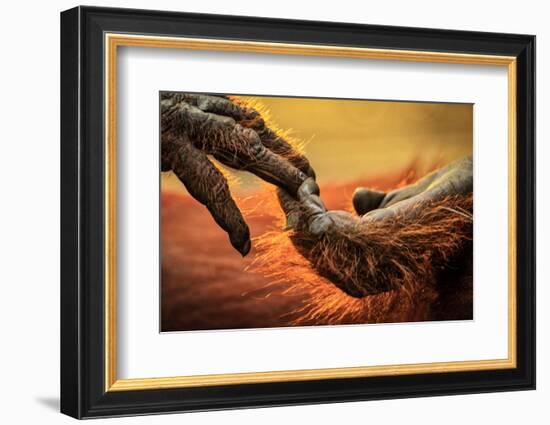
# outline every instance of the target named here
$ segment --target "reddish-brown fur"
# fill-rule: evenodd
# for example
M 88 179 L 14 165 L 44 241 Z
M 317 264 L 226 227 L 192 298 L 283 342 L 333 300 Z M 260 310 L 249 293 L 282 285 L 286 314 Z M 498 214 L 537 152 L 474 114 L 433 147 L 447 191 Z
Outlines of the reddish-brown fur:
M 381 322 L 430 320 L 443 317 L 449 319 L 468 318 L 471 314 L 471 306 L 463 305 L 460 311 L 446 311 L 442 303 L 457 302 L 449 296 L 449 291 L 456 292 L 457 297 L 464 296 L 472 298 L 463 292 L 472 290 L 463 276 L 471 273 L 472 196 L 449 198 L 429 205 L 415 218 L 405 218 L 366 224 L 348 233 L 313 241 L 307 236 L 275 231 L 260 236 L 254 241 L 260 252 L 256 257 L 255 268 L 275 280 L 286 283 L 288 293 L 307 291 L 310 295 L 308 300 L 301 308 L 296 324 L 368 323 Z M 319 270 L 325 276 L 338 276 L 359 285 L 388 288 L 389 290 L 359 298 L 349 296 L 332 282 L 330 278 L 319 276 Z M 311 244 L 309 253 L 304 258 L 295 245 Z

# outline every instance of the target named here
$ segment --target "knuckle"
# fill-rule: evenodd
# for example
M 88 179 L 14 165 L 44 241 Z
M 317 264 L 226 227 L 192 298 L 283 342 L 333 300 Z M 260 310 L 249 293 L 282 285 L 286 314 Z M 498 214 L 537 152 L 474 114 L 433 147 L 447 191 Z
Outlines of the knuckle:
M 332 226 L 333 222 L 328 214 L 322 214 L 313 218 L 309 223 L 309 231 L 312 235 L 317 236 L 324 234 L 329 231 Z

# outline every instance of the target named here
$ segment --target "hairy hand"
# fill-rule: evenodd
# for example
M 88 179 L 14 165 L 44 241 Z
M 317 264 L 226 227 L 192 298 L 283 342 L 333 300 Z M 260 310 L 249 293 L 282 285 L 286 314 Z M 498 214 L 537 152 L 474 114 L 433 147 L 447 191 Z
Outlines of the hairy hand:
M 165 92 L 161 94 L 161 164 L 162 172 L 172 170 L 182 182 L 193 197 L 206 206 L 218 225 L 228 233 L 232 245 L 244 256 L 249 252 L 251 246 L 249 229 L 231 195 L 226 179 L 206 155 L 210 155 L 223 164 L 234 169 L 249 171 L 266 181 L 282 188 L 292 196 L 296 196 L 298 189 L 307 177 L 314 177 L 315 175 L 306 158 L 300 154 L 282 137 L 267 126 L 260 113 L 241 102 L 226 97 L 195 94 Z
M 291 237 L 298 251 L 309 260 L 317 271 L 352 296 L 359 297 L 387 291 L 413 283 L 415 279 L 428 278 L 461 251 L 465 242 L 471 239 L 472 225 L 472 190 L 473 182 L 471 157 L 466 157 L 431 173 L 412 185 L 387 193 L 361 188 L 356 190 L 353 197 L 353 204 L 357 215 L 344 211 L 328 211 L 320 198 L 319 188 L 314 180 L 309 178 L 302 184 L 295 197 L 281 188 L 278 192 L 279 200 L 287 219 L 286 229 L 292 230 Z

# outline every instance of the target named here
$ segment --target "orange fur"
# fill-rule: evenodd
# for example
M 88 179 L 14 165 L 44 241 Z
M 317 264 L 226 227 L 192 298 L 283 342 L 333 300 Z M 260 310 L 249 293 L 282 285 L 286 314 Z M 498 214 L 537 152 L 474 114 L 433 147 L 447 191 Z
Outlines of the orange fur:
M 416 216 L 402 217 L 394 220 L 364 224 L 354 230 L 349 230 L 337 236 L 312 242 L 308 237 L 291 232 L 275 231 L 263 235 L 255 240 L 258 253 L 252 268 L 270 277 L 284 293 L 308 292 L 309 298 L 298 311 L 291 312 L 296 324 L 331 324 L 417 321 L 431 319 L 431 307 L 438 298 L 438 275 L 455 261 L 466 255 L 472 255 L 469 249 L 472 236 L 472 196 L 460 196 L 427 205 Z M 351 284 L 362 286 L 374 294 L 358 298 L 348 295 L 326 276 L 336 277 Z M 313 243 L 306 259 L 295 246 L 301 247 L 306 243 Z

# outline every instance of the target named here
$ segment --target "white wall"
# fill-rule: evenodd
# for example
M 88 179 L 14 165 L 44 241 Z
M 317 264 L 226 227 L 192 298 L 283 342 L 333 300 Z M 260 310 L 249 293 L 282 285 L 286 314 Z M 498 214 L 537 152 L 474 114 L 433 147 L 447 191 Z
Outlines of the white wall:
M 2 422 L 13 424 L 37 420 L 41 423 L 69 423 L 70 419 L 58 414 L 59 274 L 59 12 L 77 4 L 69 1 L 56 0 L 48 2 L 4 2 L 0 22 L 1 39 L 0 92 L 1 111 L 0 140 L 0 175 L 2 200 L 0 206 L 0 284 L 3 290 L 0 307 L 0 393 Z M 550 416 L 546 405 L 550 399 L 550 341 L 548 304 L 550 292 L 546 283 L 550 276 L 548 259 L 550 252 L 543 239 L 550 236 L 548 220 L 550 203 L 544 193 L 550 170 L 542 161 L 549 156 L 550 126 L 545 118 L 550 114 L 548 95 L 550 68 L 550 31 L 547 21 L 548 14 L 543 1 L 478 1 L 463 0 L 459 2 L 426 1 L 363 2 L 348 0 L 319 2 L 236 0 L 205 0 L 190 2 L 159 0 L 155 2 L 136 0 L 132 1 L 96 1 L 97 5 L 259 16 L 487 31 L 529 33 L 537 35 L 538 89 L 538 218 L 538 390 L 534 392 L 507 393 L 236 411 L 154 417 L 155 423 L 185 423 L 195 424 L 218 423 L 298 423 L 302 421 L 333 424 L 347 419 L 367 423 L 457 424 L 474 423 L 547 423 Z M 152 417 L 138 417 L 111 421 L 129 423 L 150 423 Z

